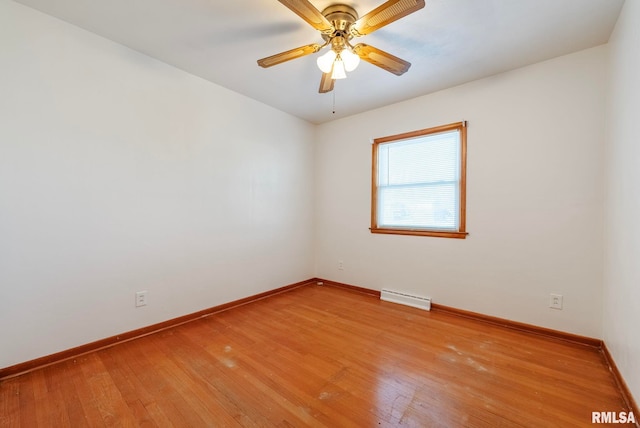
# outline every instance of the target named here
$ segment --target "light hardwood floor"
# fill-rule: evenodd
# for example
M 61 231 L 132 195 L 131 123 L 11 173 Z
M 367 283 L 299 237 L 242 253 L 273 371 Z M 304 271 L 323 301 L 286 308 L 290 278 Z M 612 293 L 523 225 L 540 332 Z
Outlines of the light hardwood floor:
M 165 426 L 188 427 L 258 426 L 397 427 L 554 427 L 591 426 L 591 411 L 628 411 L 599 349 L 524 333 L 438 311 L 428 312 L 380 301 L 374 297 L 337 288 L 313 285 L 305 286 L 151 335 L 0 382 L 0 427 Z

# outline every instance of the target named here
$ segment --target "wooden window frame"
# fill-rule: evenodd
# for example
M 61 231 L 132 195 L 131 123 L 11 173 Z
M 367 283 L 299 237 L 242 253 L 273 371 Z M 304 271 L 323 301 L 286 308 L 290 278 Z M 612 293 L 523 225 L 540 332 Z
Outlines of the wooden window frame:
M 466 231 L 466 169 L 467 147 L 467 122 L 463 121 L 435 127 L 389 136 L 374 139 L 372 146 L 372 175 L 371 220 L 371 225 L 370 229 L 371 233 L 384 234 L 409 235 L 426 236 L 448 238 L 465 239 L 468 234 Z M 457 231 L 417 228 L 387 227 L 378 227 L 377 216 L 378 202 L 377 198 L 378 192 L 377 184 L 378 180 L 377 172 L 378 158 L 378 147 L 382 144 L 433 134 L 458 130 L 460 134 L 460 174 L 459 217 L 459 225 Z

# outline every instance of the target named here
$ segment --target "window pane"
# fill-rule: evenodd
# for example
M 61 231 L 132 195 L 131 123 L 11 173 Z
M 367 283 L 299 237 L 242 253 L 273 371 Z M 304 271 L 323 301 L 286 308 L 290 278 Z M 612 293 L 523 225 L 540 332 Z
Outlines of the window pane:
M 412 185 L 385 187 L 379 188 L 379 227 L 411 227 L 444 230 L 457 230 L 458 195 L 458 187 L 456 183 L 444 183 L 435 185 Z
M 380 145 L 379 162 L 379 185 L 392 185 L 416 183 L 422 183 L 457 180 L 459 175 L 459 143 L 458 132 L 454 131 L 420 137 L 408 140 Z

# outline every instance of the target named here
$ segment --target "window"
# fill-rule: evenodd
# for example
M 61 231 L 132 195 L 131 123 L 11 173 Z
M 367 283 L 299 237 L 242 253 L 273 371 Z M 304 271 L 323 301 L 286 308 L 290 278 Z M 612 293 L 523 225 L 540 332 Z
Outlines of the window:
M 378 233 L 432 236 L 454 238 L 465 238 L 467 234 L 465 230 L 466 168 L 466 121 L 443 126 L 375 139 L 373 143 L 371 233 Z

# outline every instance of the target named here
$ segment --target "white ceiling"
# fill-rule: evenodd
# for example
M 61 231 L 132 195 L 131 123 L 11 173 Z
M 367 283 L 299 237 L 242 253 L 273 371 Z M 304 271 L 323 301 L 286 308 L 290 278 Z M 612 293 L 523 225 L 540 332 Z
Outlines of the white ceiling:
M 237 92 L 314 123 L 320 123 L 390 104 L 558 56 L 606 43 L 612 31 L 624 0 L 427 0 L 425 8 L 358 40 L 382 49 L 411 62 L 413 67 L 400 78 L 364 61 L 346 80 L 337 81 L 334 93 L 318 94 L 321 73 L 314 62 L 318 53 L 266 69 L 257 66 L 256 59 L 311 43 L 322 42 L 318 32 L 276 0 L 15 0 Z M 384 2 L 380 0 L 342 1 L 355 8 L 361 16 Z M 320 10 L 337 1 L 310 0 Z

